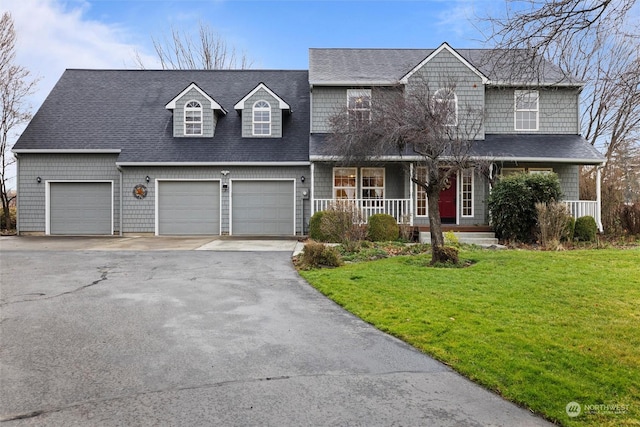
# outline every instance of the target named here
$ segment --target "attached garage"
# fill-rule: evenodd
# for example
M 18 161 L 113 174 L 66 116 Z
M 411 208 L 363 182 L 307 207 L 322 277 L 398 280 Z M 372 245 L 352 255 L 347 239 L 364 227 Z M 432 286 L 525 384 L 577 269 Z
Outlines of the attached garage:
M 295 234 L 295 193 L 293 180 L 270 181 L 266 180 L 233 180 L 231 187 L 231 235 L 291 236 Z
M 48 211 L 47 234 L 58 235 L 113 235 L 113 182 L 48 182 Z
M 160 235 L 220 235 L 220 188 L 219 181 L 158 181 L 157 204 L 156 214 L 157 222 L 156 232 Z

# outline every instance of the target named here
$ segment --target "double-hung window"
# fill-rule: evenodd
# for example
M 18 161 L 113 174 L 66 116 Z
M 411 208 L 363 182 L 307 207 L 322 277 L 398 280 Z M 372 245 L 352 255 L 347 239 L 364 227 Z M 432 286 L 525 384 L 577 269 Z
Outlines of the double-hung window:
M 362 199 L 384 199 L 384 182 L 385 168 L 361 168 L 361 183 Z
M 202 109 L 202 105 L 198 101 L 192 100 L 185 103 L 184 118 L 184 135 L 202 135 L 202 116 L 203 114 Z
M 474 174 L 474 169 L 467 169 L 461 172 L 462 179 L 461 188 L 461 196 L 462 210 L 461 208 L 462 217 L 474 217 L 473 206 L 473 196 Z
M 253 106 L 253 135 L 258 136 L 271 136 L 271 109 L 270 104 L 264 100 L 260 100 L 255 102 Z
M 357 168 L 334 168 L 333 187 L 334 199 L 355 199 L 357 191 Z
M 457 96 L 453 90 L 446 88 L 441 88 L 435 92 L 433 99 L 434 103 L 433 104 L 434 111 L 437 117 L 441 118 L 442 124 L 446 126 L 457 126 L 458 122 L 458 107 Z
M 352 124 L 356 125 L 364 123 L 368 123 L 371 119 L 371 89 L 348 89 L 347 94 L 349 121 Z
M 421 186 L 416 184 L 415 188 L 416 190 L 416 216 L 426 217 L 428 214 L 427 197 L 425 189 Z M 426 167 L 417 167 L 416 172 L 416 178 L 421 182 L 426 182 Z
M 514 105 L 515 113 L 515 131 L 537 131 L 539 123 L 539 95 L 538 91 L 516 90 L 515 93 Z

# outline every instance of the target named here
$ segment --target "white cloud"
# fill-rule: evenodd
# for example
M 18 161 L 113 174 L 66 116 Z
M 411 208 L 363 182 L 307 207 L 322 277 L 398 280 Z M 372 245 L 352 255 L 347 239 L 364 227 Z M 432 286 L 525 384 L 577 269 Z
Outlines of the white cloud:
M 31 104 L 35 112 L 66 68 L 135 68 L 134 59 L 135 50 L 142 51 L 141 47 L 130 41 L 135 39 L 133 34 L 127 32 L 124 28 L 86 19 L 86 13 L 90 5 L 83 1 L 64 3 L 58 0 L 0 0 L 0 9 L 8 10 L 13 17 L 17 38 L 17 62 L 31 71 L 32 75 L 41 79 L 37 87 L 37 91 L 31 99 Z M 153 59 L 144 57 L 145 62 L 153 63 Z

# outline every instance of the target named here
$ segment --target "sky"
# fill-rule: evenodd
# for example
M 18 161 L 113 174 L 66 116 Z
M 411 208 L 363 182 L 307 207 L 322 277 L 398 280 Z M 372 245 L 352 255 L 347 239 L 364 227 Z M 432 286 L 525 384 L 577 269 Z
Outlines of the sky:
M 200 22 L 207 24 L 229 44 L 252 61 L 252 68 L 281 69 L 308 69 L 308 49 L 312 47 L 354 47 L 435 48 L 445 41 L 455 48 L 481 47 L 483 36 L 473 22 L 503 2 L 494 0 L 330 1 L 290 0 L 286 1 L 206 0 L 190 1 L 172 0 L 0 0 L 0 11 L 8 10 L 12 14 L 17 35 L 17 63 L 27 68 L 39 80 L 36 93 L 29 100 L 34 114 L 66 68 L 111 69 L 138 68 L 134 59 L 137 51 L 147 68 L 160 68 L 153 50 L 152 38 L 161 39 L 173 29 L 196 33 Z
M 160 65 L 153 49 L 153 38 L 161 40 L 174 29 L 196 35 L 200 23 L 208 25 L 231 47 L 251 60 L 252 68 L 269 69 L 308 69 L 308 49 L 333 47 L 372 48 L 436 48 L 445 41 L 455 48 L 482 47 L 484 37 L 478 27 L 478 17 L 498 14 L 505 4 L 499 0 L 362 0 L 354 1 L 328 0 L 285 0 L 279 1 L 252 0 L 0 0 L 0 13 L 10 11 L 17 35 L 16 63 L 26 68 L 38 81 L 35 92 L 26 102 L 34 115 L 65 69 L 139 69 L 135 59 L 137 52 L 147 69 L 159 69 Z M 13 144 L 23 130 L 22 125 L 10 136 L 9 144 Z M 14 164 L 7 171 L 8 176 L 15 177 Z M 15 188 L 15 178 L 10 178 L 8 188 Z

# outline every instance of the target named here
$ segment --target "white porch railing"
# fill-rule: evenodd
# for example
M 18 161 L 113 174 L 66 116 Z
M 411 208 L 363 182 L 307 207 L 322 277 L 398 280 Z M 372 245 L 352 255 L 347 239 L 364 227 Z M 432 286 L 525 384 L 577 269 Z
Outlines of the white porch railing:
M 314 199 L 313 208 L 313 212 L 328 210 L 337 203 L 344 204 L 351 204 L 354 209 L 359 209 L 362 213 L 363 217 L 363 221 L 367 222 L 370 215 L 384 213 L 393 216 L 399 224 L 409 221 L 410 225 L 412 225 L 411 199 L 320 199 Z
M 581 200 L 575 201 L 563 201 L 567 206 L 569 210 L 571 215 L 576 219 L 580 217 L 588 216 L 592 216 L 596 221 L 596 223 L 600 229 L 602 222 L 601 224 L 600 212 L 598 208 L 598 201 L 585 201 Z

